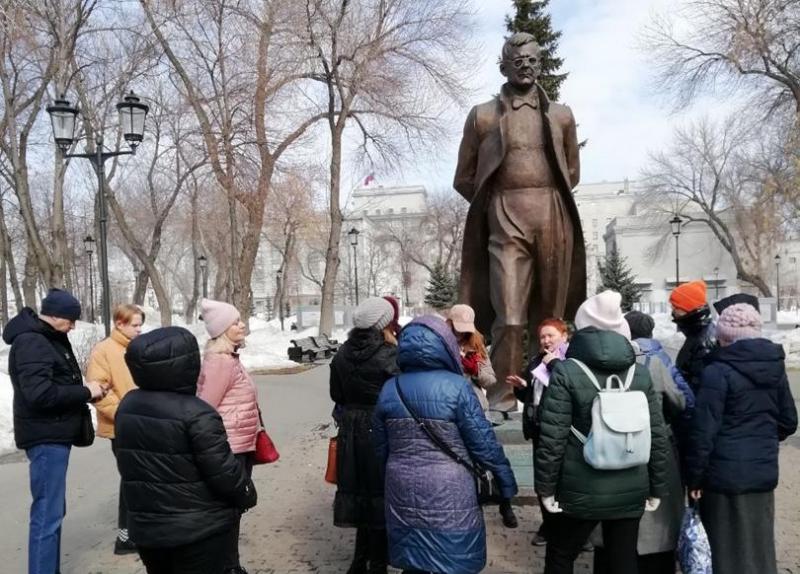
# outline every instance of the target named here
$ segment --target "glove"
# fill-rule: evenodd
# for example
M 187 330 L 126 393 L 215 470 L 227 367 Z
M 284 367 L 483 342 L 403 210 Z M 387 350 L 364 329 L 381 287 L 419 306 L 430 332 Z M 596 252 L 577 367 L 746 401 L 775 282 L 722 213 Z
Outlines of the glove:
M 644 510 L 648 512 L 652 512 L 656 511 L 659 507 L 661 502 L 660 498 L 648 497 L 645 502 Z
M 239 493 L 236 499 L 236 505 L 240 511 L 244 512 L 257 505 L 257 494 L 255 486 L 252 480 L 248 479 L 245 485 L 244 491 Z
M 479 367 L 480 359 L 477 353 L 472 352 L 461 358 L 462 363 L 462 367 L 465 373 L 470 376 L 477 376 L 479 372 Z
M 542 504 L 547 511 L 554 514 L 559 513 L 563 511 L 560 507 L 554 496 L 542 497 Z

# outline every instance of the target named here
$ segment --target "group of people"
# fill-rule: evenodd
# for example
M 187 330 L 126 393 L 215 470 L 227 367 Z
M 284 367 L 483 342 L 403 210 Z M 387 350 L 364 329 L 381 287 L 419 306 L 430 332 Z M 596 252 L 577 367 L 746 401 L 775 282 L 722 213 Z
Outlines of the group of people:
M 16 446 L 26 452 L 30 465 L 31 504 L 28 551 L 28 574 L 59 574 L 61 527 L 66 511 L 66 474 L 72 446 L 90 446 L 95 436 L 88 404 L 94 405 L 97 415 L 97 436 L 109 439 L 121 478 L 114 554 L 138 553 L 149 574 L 246 574 L 237 553 L 241 514 L 256 505 L 257 495 L 251 477 L 258 434 L 262 428 L 256 389 L 237 353 L 244 346 L 246 329 L 236 308 L 228 303 L 204 299 L 201 303 L 202 319 L 209 336 L 202 358 L 195 336 L 183 327 L 165 327 L 141 334 L 145 314 L 137 305 L 123 304 L 114 309 L 111 335 L 93 347 L 84 378 L 67 336 L 81 315 L 81 304 L 68 292 L 53 288 L 42 301 L 39 314 L 27 307 L 8 323 L 2 337 L 10 345 L 9 372 L 14 391 L 13 414 Z
M 717 320 L 713 319 L 703 281 L 680 284 L 671 294 L 673 321 L 686 338 L 674 361 L 654 335 L 655 319 L 639 311 L 622 312 L 620 294 L 608 290 L 587 299 L 580 307 L 571 326 L 558 317 L 544 320 L 535 332 L 541 347 L 521 373 L 506 377 L 522 404 L 523 433 L 533 444 L 535 483 L 543 520 L 532 544 L 546 545 L 545 574 L 569 574 L 580 551 L 593 547 L 595 574 L 663 574 L 676 572 L 676 548 L 686 503 L 697 507 L 710 542 L 714 574 L 775 573 L 774 490 L 778 483 L 778 444 L 797 430 L 797 413 L 786 375 L 783 349 L 763 337 L 758 299 L 739 293 L 716 302 Z M 357 528 L 355 551 L 347 574 L 385 573 L 389 564 L 408 573 L 469 574 L 480 572 L 486 564 L 486 537 L 475 472 L 487 469 L 494 477 L 504 525 L 514 528 L 518 522 L 510 503 L 518 488 L 512 471 L 493 430 L 483 390 L 496 382 L 483 338 L 475 328 L 472 308 L 458 304 L 441 316 L 420 316 L 398 331 L 396 304 L 389 297 L 367 299 L 355 310 L 353 331 L 332 362 L 330 388 L 338 430 L 337 459 L 338 480 L 333 522 L 338 526 Z M 642 463 L 627 465 L 605 460 L 591 449 L 593 426 L 600 424 L 601 393 L 608 388 L 641 396 L 639 409 L 615 414 L 630 445 L 627 455 L 644 444 Z M 643 427 L 646 440 L 630 439 Z
M 654 318 L 635 310 L 623 315 L 620 294 L 608 290 L 585 300 L 571 325 L 558 318 L 547 318 L 536 330 L 541 350 L 520 373 L 506 377 L 522 404 L 523 433 L 533 442 L 535 483 L 543 518 L 533 544 L 546 544 L 545 574 L 570 573 L 578 554 L 592 544 L 595 574 L 675 573 L 679 526 L 687 503 L 697 506 L 711 545 L 714 573 L 776 573 L 774 519 L 779 443 L 797 430 L 797 413 L 786 375 L 783 349 L 763 337 L 757 298 L 740 293 L 714 303 L 718 318 L 713 320 L 703 281 L 679 285 L 670 295 L 674 322 L 686 338 L 674 362 L 653 335 Z M 7 325 L 2 337 L 10 345 L 9 372 L 14 390 L 15 444 L 26 452 L 30 466 L 29 573 L 59 573 L 61 525 L 66 511 L 66 476 L 71 447 L 92 445 L 95 433 L 88 404 L 97 411 L 97 436 L 109 439 L 121 478 L 115 554 L 138 552 L 149 573 L 244 573 L 237 551 L 241 515 L 258 501 L 252 477 L 257 437 L 263 426 L 254 383 L 238 359 L 247 331 L 235 306 L 205 299 L 200 306 L 209 339 L 202 356 L 196 338 L 186 329 L 171 326 L 142 334 L 145 313 L 133 304 L 115 308 L 113 333 L 91 350 L 85 381 L 67 336 L 82 312 L 78 301 L 66 291 L 53 289 L 43 298 L 39 314 L 27 307 Z M 334 524 L 356 529 L 355 550 L 347 574 L 386 573 L 390 564 L 409 574 L 472 574 L 482 571 L 488 558 L 482 503 L 485 497 L 498 504 L 505 527 L 519 525 L 511 503 L 518 490 L 515 477 L 495 434 L 484 392 L 497 381 L 471 307 L 457 304 L 443 316 L 422 316 L 399 328 L 397 300 L 374 297 L 363 302 L 354 310 L 352 332 L 331 363 L 330 391 L 338 430 Z M 601 393 L 612 388 L 641 398 L 631 410 L 603 419 Z M 625 455 L 639 456 L 636 464 L 623 464 L 600 450 L 601 432 L 627 435 Z

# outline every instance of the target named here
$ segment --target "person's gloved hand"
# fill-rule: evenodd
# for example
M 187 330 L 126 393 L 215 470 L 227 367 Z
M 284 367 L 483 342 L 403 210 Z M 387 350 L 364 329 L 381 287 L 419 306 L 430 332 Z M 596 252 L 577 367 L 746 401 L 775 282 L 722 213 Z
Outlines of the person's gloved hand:
M 547 511 L 551 513 L 559 513 L 563 511 L 560 507 L 554 496 L 542 497 L 542 504 Z
M 469 376 L 478 376 L 479 368 L 480 358 L 478 354 L 474 352 L 470 352 L 463 356 L 461 360 L 463 369 L 465 374 Z
M 644 510 L 648 512 L 652 512 L 656 511 L 659 507 L 661 502 L 660 498 L 648 497 L 645 502 L 645 506 Z

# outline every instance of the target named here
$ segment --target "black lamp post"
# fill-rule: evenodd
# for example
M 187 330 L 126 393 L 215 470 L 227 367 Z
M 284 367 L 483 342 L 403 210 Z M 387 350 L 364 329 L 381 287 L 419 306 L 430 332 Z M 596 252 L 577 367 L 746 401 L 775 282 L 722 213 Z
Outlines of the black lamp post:
M 681 233 L 681 227 L 683 222 L 676 213 L 674 218 L 670 220 L 670 222 L 672 233 L 675 238 L 676 257 L 675 261 L 676 269 L 676 278 L 675 276 L 676 287 L 680 285 L 679 266 L 679 237 Z
M 100 239 L 99 244 L 99 258 L 102 289 L 102 311 L 106 337 L 110 334 L 111 308 L 110 299 L 111 295 L 109 282 L 107 238 L 107 213 L 105 191 L 105 178 L 104 163 L 109 158 L 124 155 L 134 154 L 138 145 L 143 139 L 145 121 L 149 108 L 132 91 L 116 105 L 119 116 L 119 123 L 124 137 L 131 150 L 103 151 L 103 135 L 99 131 L 95 139 L 95 151 L 91 153 L 68 153 L 75 140 L 75 125 L 79 110 L 62 96 L 46 109 L 51 119 L 54 139 L 64 158 L 84 158 L 90 160 L 98 176 L 98 195 Z
M 777 311 L 780 311 L 780 264 L 781 258 L 779 254 L 775 255 L 776 275 L 776 303 Z
M 279 319 L 282 331 L 284 331 L 284 308 L 282 303 L 283 301 L 283 291 L 282 286 L 283 270 L 281 267 L 276 273 L 276 279 L 277 283 L 275 304 L 278 309 Z
M 88 257 L 88 278 L 89 288 L 90 310 L 90 319 L 91 323 L 95 323 L 95 309 L 94 286 L 93 256 L 95 241 L 91 235 L 87 235 L 83 240 L 85 251 Z
M 207 274 L 208 268 L 208 262 L 207 257 L 202 253 L 197 259 L 201 271 L 202 279 L 202 292 L 203 298 L 207 298 L 208 294 L 208 278 Z
M 714 268 L 715 278 L 715 300 L 719 300 L 719 274 L 720 270 L 718 266 Z
M 355 303 L 354 304 L 359 305 L 359 295 L 358 272 L 357 250 L 358 240 L 358 236 L 360 233 L 354 226 L 348 233 L 349 240 L 353 250 L 354 274 Z

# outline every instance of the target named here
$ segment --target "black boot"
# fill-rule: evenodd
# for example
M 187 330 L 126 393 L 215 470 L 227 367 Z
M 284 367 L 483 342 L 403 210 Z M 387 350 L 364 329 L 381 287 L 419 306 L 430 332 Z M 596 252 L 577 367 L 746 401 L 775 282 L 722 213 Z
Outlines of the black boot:
M 350 566 L 346 574 L 367 574 L 367 563 L 369 555 L 369 548 L 370 544 L 368 530 L 364 527 L 359 527 L 357 530 L 356 536 L 354 556 Z
M 369 563 L 368 574 L 387 574 L 388 562 L 388 547 L 386 529 L 370 529 L 369 534 Z
M 502 517 L 502 521 L 505 527 L 510 528 L 518 528 L 518 521 L 511 504 L 510 500 L 506 499 L 500 502 L 499 511 Z

